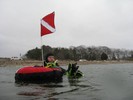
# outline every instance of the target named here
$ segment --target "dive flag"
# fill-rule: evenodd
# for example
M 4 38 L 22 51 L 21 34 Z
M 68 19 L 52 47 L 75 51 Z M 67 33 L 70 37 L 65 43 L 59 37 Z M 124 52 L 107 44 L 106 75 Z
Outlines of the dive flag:
M 41 19 L 41 36 L 49 34 L 55 32 L 54 16 L 56 14 L 53 12 L 45 16 Z

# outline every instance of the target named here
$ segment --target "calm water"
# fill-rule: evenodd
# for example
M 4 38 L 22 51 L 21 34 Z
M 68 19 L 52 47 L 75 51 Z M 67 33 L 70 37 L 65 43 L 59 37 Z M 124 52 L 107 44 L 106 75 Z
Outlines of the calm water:
M 69 80 L 65 75 L 63 78 L 63 82 L 56 84 L 57 83 L 41 84 L 18 84 L 14 83 L 14 75 L 17 69 L 18 69 L 23 66 L 11 67 L 0 67 L 0 100 L 133 100 L 133 63 L 129 63 L 127 64 L 100 64 L 84 65 L 80 66 L 80 70 L 84 73 L 84 77 L 80 79 L 76 80 Z M 64 66 L 62 67 L 66 68 L 68 67 Z

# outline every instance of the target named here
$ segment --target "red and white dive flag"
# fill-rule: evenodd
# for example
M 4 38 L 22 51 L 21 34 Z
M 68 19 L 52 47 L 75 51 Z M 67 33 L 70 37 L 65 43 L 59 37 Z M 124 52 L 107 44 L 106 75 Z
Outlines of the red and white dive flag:
M 49 34 L 55 32 L 54 16 L 56 14 L 53 12 L 45 16 L 41 19 L 41 36 Z

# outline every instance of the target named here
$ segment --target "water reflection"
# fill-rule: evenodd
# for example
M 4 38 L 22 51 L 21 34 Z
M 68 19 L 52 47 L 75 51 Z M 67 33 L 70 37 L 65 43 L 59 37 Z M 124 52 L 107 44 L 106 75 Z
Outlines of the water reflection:
M 63 82 L 57 83 L 42 83 L 38 84 L 32 83 L 19 83 L 21 84 L 14 83 L 14 74 L 17 68 L 13 67 L 14 68 L 5 67 L 7 68 L 0 68 L 0 78 L 0 100 L 6 100 L 10 99 L 15 100 L 75 100 L 124 100 L 132 100 L 133 98 L 133 71 L 133 64 L 118 64 L 114 65 L 108 64 L 110 65 L 88 65 L 80 67 L 85 76 L 80 79 L 69 79 L 65 76 L 63 76 Z
M 77 79 L 69 78 L 68 81 L 71 87 L 72 86 L 77 86 L 78 84 L 79 83 L 80 83 L 79 79 Z

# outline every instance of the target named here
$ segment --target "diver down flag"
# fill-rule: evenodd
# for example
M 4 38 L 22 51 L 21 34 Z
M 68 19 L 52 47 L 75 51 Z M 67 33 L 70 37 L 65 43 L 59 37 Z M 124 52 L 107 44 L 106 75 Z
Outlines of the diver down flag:
M 55 30 L 54 17 L 55 13 L 53 12 L 45 16 L 41 19 L 41 36 L 49 34 L 55 32 L 56 28 Z

